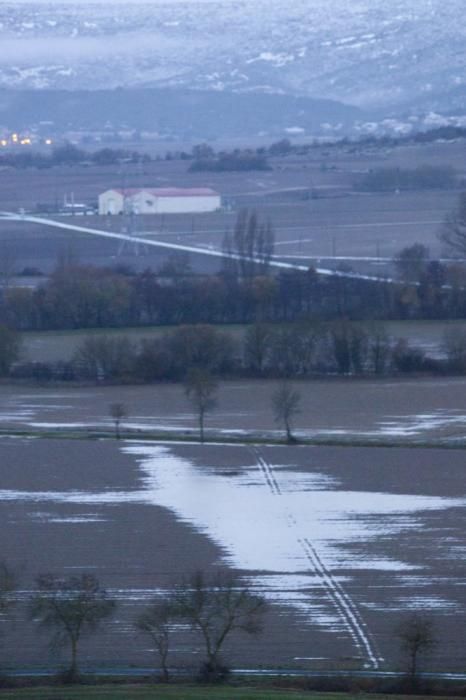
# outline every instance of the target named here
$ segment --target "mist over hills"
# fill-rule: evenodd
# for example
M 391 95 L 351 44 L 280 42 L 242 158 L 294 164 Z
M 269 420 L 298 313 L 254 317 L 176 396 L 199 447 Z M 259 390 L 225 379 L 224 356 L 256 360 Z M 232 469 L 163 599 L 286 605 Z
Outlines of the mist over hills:
M 296 0 L 290 5 L 278 0 L 164 0 L 153 2 L 110 3 L 52 2 L 4 4 L 0 7 L 0 88 L 55 90 L 169 89 L 171 94 L 191 90 L 215 93 L 253 95 L 251 106 L 257 105 L 258 95 L 331 100 L 328 114 L 317 108 L 320 121 L 345 121 L 352 114 L 350 108 L 335 109 L 336 101 L 379 117 L 429 113 L 466 113 L 466 58 L 461 0 L 352 0 Z M 297 124 L 295 102 L 284 121 L 291 127 Z

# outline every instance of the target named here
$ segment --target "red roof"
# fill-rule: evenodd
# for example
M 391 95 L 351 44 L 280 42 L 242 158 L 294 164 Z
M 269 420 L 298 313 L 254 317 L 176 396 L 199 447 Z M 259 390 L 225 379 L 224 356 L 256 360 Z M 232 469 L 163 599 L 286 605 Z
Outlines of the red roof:
M 115 191 L 123 195 L 129 196 L 138 194 L 142 192 L 147 192 L 157 197 L 185 197 L 208 196 L 214 196 L 218 197 L 219 193 L 210 188 L 126 188 L 124 189 L 118 188 L 110 191 Z

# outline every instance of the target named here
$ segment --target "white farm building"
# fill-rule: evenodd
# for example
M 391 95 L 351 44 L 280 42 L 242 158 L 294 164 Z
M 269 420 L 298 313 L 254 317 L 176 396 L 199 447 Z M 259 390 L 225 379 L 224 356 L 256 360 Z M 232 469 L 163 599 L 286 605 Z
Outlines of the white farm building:
M 210 188 L 193 188 L 189 189 L 175 188 L 132 188 L 130 189 L 110 189 L 99 195 L 99 215 L 131 213 L 138 214 L 167 214 L 212 212 L 218 210 L 221 206 L 221 195 Z

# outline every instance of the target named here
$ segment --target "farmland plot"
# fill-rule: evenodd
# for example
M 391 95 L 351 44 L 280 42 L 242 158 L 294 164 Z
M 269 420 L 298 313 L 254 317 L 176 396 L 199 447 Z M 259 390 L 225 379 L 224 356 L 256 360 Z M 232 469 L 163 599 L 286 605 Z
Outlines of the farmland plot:
M 403 247 L 419 242 L 429 247 L 433 257 L 441 253 L 437 235 L 446 217 L 456 205 L 458 192 L 453 190 L 356 193 L 352 184 L 369 170 L 383 166 L 407 168 L 428 163 L 445 165 L 450 163 L 462 170 L 461 151 L 455 143 L 438 146 L 395 149 L 389 159 L 383 150 L 367 154 L 349 154 L 339 148 L 330 154 L 311 152 L 307 158 L 273 159 L 273 170 L 265 172 L 189 173 L 186 161 L 151 162 L 145 165 L 143 177 L 139 166 L 129 164 L 124 172 L 115 166 L 91 167 L 59 167 L 41 171 L 7 170 L 0 172 L 0 210 L 14 212 L 23 209 L 33 213 L 38 205 L 56 206 L 72 193 L 77 201 L 95 205 L 99 193 L 111 187 L 139 187 L 143 185 L 185 187 L 210 186 L 221 193 L 225 206 L 220 212 L 198 215 L 184 214 L 137 217 L 131 225 L 139 236 L 167 243 L 193 246 L 201 252 L 206 249 L 221 250 L 225 230 L 232 230 L 238 211 L 245 207 L 256 210 L 264 220 L 271 219 L 276 235 L 276 255 L 290 262 L 323 267 L 350 266 L 356 271 L 386 276 L 390 270 L 390 259 Z M 14 257 L 17 268 L 34 267 L 47 274 L 55 267 L 57 259 L 71 252 L 79 263 L 104 266 L 125 265 L 137 270 L 156 269 L 166 261 L 169 252 L 148 246 L 137 248 L 76 232 L 62 231 L 21 221 L 0 221 L 0 247 Z M 122 232 L 129 228 L 125 217 L 80 217 L 73 217 L 74 223 L 107 231 Z M 190 261 L 195 271 L 205 273 L 219 271 L 220 260 L 192 253 Z M 72 223 L 69 217 L 62 217 L 63 223 Z
M 354 439 L 394 441 L 442 439 L 454 444 L 466 437 L 466 382 L 464 378 L 389 380 L 353 380 L 336 378 L 332 380 L 301 381 L 294 383 L 302 396 L 302 411 L 296 419 L 296 434 L 303 438 L 319 438 L 350 441 Z M 180 385 L 166 383 L 141 386 L 109 386 L 62 388 L 33 388 L 3 387 L 0 408 L 0 427 L 30 429 L 85 428 L 113 429 L 108 407 L 115 402 L 123 402 L 128 410 L 128 418 L 124 420 L 123 427 L 135 433 L 151 430 L 197 436 L 197 419 Z M 223 382 L 219 389 L 218 406 L 206 419 L 207 430 L 213 437 L 256 433 L 259 437 L 268 439 L 283 436 L 283 431 L 275 425 L 271 407 L 271 395 L 275 387 L 274 382 L 257 380 Z
M 0 505 L 3 528 L 3 555 L 21 571 L 22 587 L 18 597 L 24 601 L 38 571 L 93 571 L 121 604 L 117 616 L 104 632 L 87 645 L 84 661 L 92 665 L 151 664 L 147 641 L 136 636 L 130 624 L 142 604 L 194 569 L 229 565 L 268 598 L 271 607 L 263 639 L 232 644 L 227 653 L 235 665 L 381 668 L 399 663 L 392 627 L 409 611 L 421 610 L 433 617 L 441 642 L 429 666 L 436 668 L 461 668 L 464 658 L 464 580 L 465 520 L 464 457 L 461 451 L 365 448 L 187 445 L 107 441 L 103 442 L 1 439 L 1 475 Z M 14 629 L 8 631 L 14 642 L 4 650 L 7 664 L 51 664 L 43 640 L 22 622 L 19 608 Z M 200 657 L 183 631 L 177 633 L 174 658 L 177 663 L 196 664 Z

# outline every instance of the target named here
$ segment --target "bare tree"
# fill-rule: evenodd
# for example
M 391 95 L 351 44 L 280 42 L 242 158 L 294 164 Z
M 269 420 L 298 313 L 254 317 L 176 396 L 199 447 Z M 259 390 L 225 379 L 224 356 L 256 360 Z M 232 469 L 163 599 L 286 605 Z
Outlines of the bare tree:
M 179 611 L 175 604 L 173 598 L 169 598 L 155 599 L 138 617 L 135 622 L 135 628 L 149 636 L 155 647 L 155 650 L 159 657 L 162 674 L 161 675 L 163 681 L 168 682 L 169 678 L 168 659 L 171 633 L 173 628 L 173 624 L 179 617 Z
M 262 222 L 259 218 L 257 212 L 246 209 L 241 209 L 238 214 L 232 234 L 226 232 L 223 243 L 223 251 L 227 257 L 226 265 L 224 270 L 227 275 L 235 277 L 239 275 L 244 279 L 250 279 L 258 274 L 263 275 L 267 274 L 274 251 L 275 237 L 271 221 Z M 229 256 L 234 256 L 233 260 L 228 261 Z
M 94 378 L 99 381 L 110 378 L 126 376 L 131 372 L 134 359 L 134 345 L 126 336 L 114 337 L 103 335 L 88 335 L 78 346 L 74 355 L 74 363 L 79 373 Z
M 218 384 L 208 370 L 197 368 L 193 368 L 188 373 L 184 382 L 186 396 L 190 400 L 198 415 L 200 439 L 204 443 L 204 427 L 205 415 L 215 407 L 217 402 L 215 396 Z
M 5 614 L 14 604 L 13 594 L 17 585 L 16 577 L 14 573 L 5 561 L 0 561 L 0 615 Z
M 419 656 L 432 650 L 436 645 L 436 641 L 433 623 L 429 618 L 418 614 L 413 614 L 402 621 L 396 630 L 396 634 L 400 642 L 401 650 L 406 656 L 408 674 L 411 679 L 415 681 L 418 670 Z
M 21 341 L 20 334 L 16 331 L 0 323 L 0 376 L 4 376 L 8 374 L 13 363 L 20 357 L 21 349 Z
M 81 638 L 96 631 L 102 621 L 107 618 L 114 612 L 115 602 L 108 598 L 106 590 L 100 588 L 99 580 L 91 574 L 85 574 L 63 578 L 59 578 L 51 574 L 38 576 L 37 583 L 37 591 L 30 601 L 30 616 L 41 625 L 50 628 L 54 631 L 51 641 L 52 648 L 69 645 L 70 651 L 70 665 L 64 676 L 69 683 L 79 679 L 78 658 L 78 649 Z
M 429 259 L 430 253 L 428 248 L 424 245 L 420 243 L 414 243 L 398 252 L 393 261 L 400 279 L 406 282 L 418 282 L 423 272 L 425 272 Z
M 385 372 L 390 359 L 391 347 L 390 338 L 384 326 L 376 322 L 370 324 L 367 328 L 367 341 L 368 345 L 367 350 L 369 365 L 373 372 L 379 375 Z
M 462 192 L 459 196 L 458 202 L 454 211 L 449 214 L 439 234 L 439 238 L 449 252 L 462 256 L 466 255 L 466 192 Z
M 17 259 L 15 254 L 12 249 L 3 245 L 1 250 L 0 259 L 0 287 L 4 290 L 10 289 L 9 288 L 16 271 Z
M 301 411 L 300 407 L 301 399 L 301 395 L 298 391 L 294 389 L 292 384 L 288 381 L 284 379 L 273 393 L 271 398 L 274 417 L 276 423 L 284 426 L 286 433 L 286 438 L 289 443 L 295 442 L 296 440 L 292 433 L 292 424 L 293 420 Z
M 267 325 L 260 323 L 256 323 L 247 327 L 244 339 L 244 358 L 246 366 L 251 369 L 254 373 L 262 374 L 266 365 L 267 356 L 270 352 L 270 343 L 272 336 L 270 329 Z
M 126 407 L 124 403 L 120 402 L 115 402 L 110 405 L 109 409 L 110 415 L 113 420 L 115 424 L 115 434 L 117 439 L 120 439 L 120 424 L 122 420 L 128 416 L 128 412 Z
M 222 251 L 223 255 L 222 262 L 222 273 L 223 277 L 231 282 L 239 277 L 239 268 L 238 261 L 235 256 L 234 244 L 232 235 L 229 229 L 226 229 L 222 242 Z
M 197 324 L 195 325 L 183 325 L 178 327 L 166 337 L 165 347 L 170 356 L 171 363 L 174 372 L 183 377 L 188 369 L 201 368 L 212 373 L 222 373 L 226 371 L 234 364 L 235 342 L 231 335 L 217 330 L 214 326 L 205 324 Z
M 454 326 L 447 329 L 444 335 L 443 342 L 443 346 L 446 354 L 449 367 L 454 371 L 464 373 L 466 369 L 466 330 Z
M 17 578 L 15 574 L 5 561 L 0 561 L 0 619 L 3 623 L 7 618 L 7 614 L 15 604 L 14 593 L 17 587 Z
M 226 571 L 219 571 L 212 577 L 207 577 L 203 572 L 199 571 L 177 588 L 175 595 L 177 607 L 181 616 L 187 620 L 193 630 L 197 630 L 201 635 L 205 646 L 206 662 L 201 669 L 206 680 L 220 680 L 224 675 L 226 669 L 222 662 L 220 655 L 226 641 L 234 632 L 241 632 L 250 635 L 255 635 L 261 633 L 266 605 L 264 598 L 255 594 L 231 573 Z
M 348 374 L 352 373 L 357 374 L 363 371 L 367 361 L 368 343 L 368 336 L 364 327 L 357 323 L 351 322 L 344 318 L 341 318 L 331 323 L 329 327 L 329 336 L 330 348 L 339 374 Z

